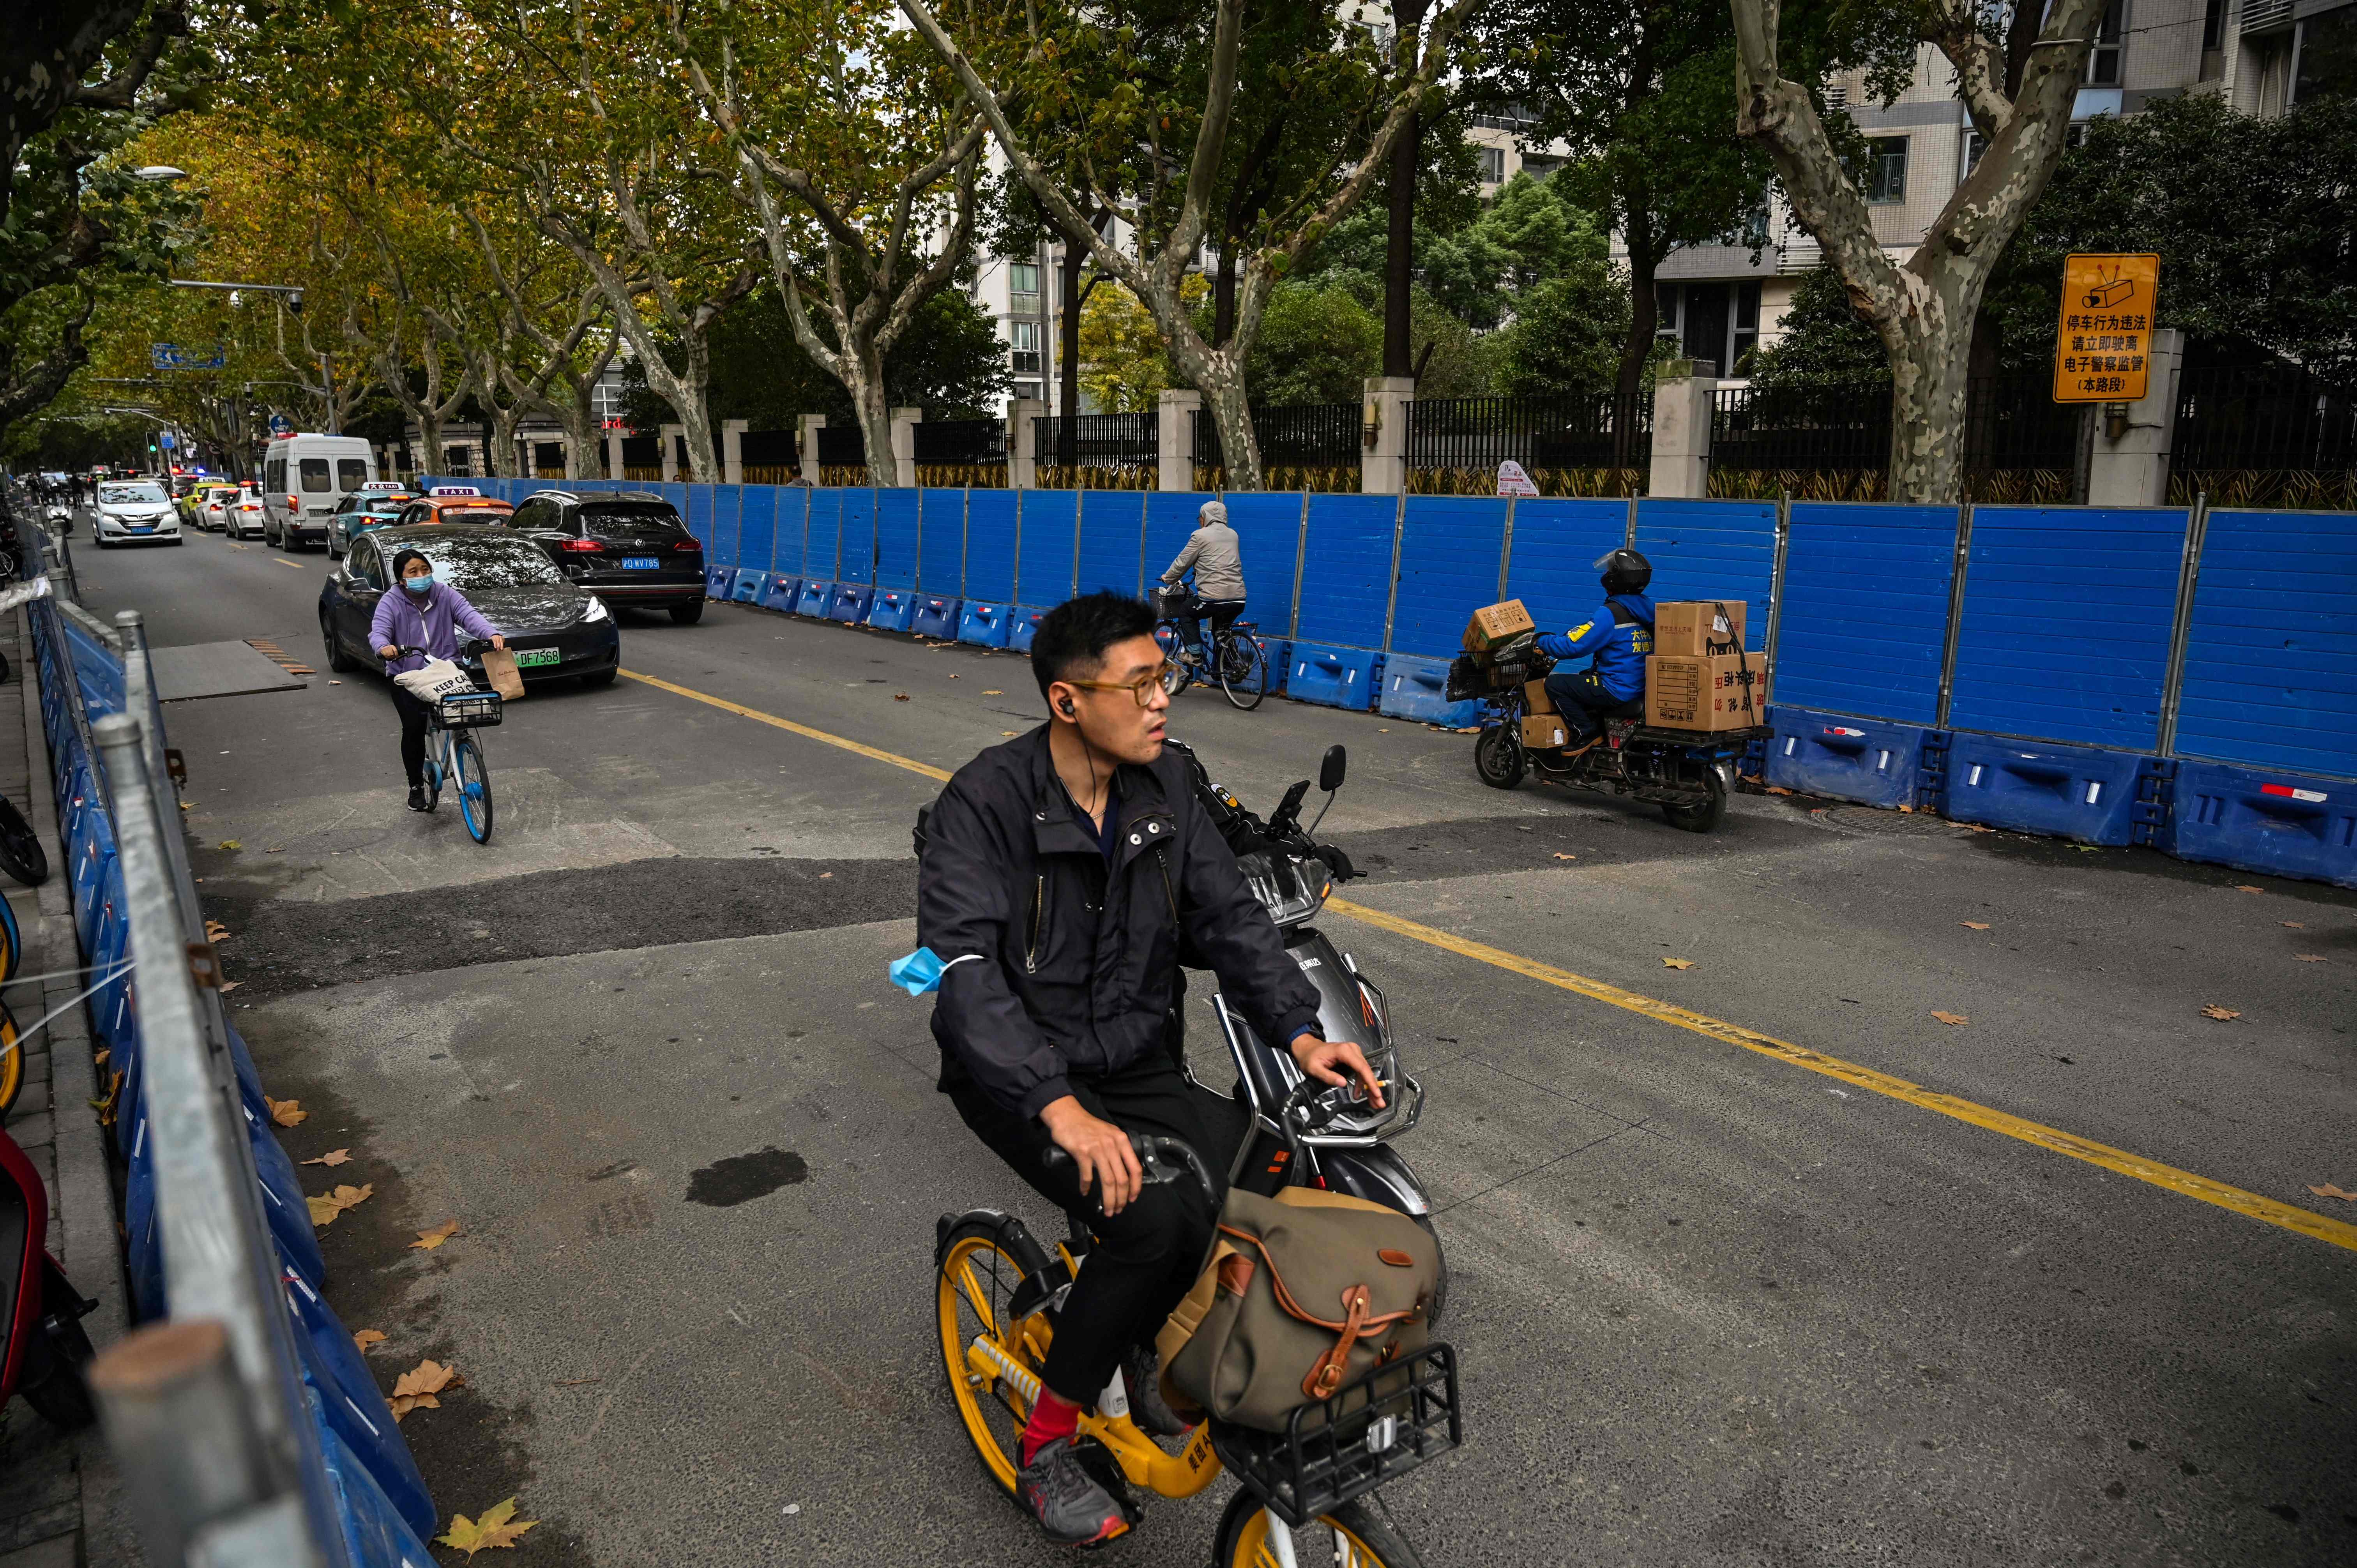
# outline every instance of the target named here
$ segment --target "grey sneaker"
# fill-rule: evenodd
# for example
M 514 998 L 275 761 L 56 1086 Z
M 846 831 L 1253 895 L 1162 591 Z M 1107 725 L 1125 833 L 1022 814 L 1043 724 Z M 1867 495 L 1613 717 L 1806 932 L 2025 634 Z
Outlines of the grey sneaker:
M 1018 1471 L 1017 1502 L 1038 1520 L 1049 1541 L 1065 1545 L 1095 1545 L 1113 1540 L 1129 1530 L 1129 1517 L 1117 1501 L 1082 1466 L 1071 1438 L 1059 1438 L 1042 1444 L 1030 1464 Z
M 1140 1348 L 1132 1349 L 1121 1362 L 1133 1423 L 1153 1436 L 1176 1439 L 1192 1428 L 1171 1409 L 1159 1390 L 1158 1353 Z

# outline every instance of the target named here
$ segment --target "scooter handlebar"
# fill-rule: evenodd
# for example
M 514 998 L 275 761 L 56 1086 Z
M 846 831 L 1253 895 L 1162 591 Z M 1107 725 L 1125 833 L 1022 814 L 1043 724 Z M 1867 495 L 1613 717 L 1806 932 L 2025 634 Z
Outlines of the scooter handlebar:
M 1191 1175 L 1215 1211 L 1219 1206 L 1218 1188 L 1209 1169 L 1196 1151 L 1182 1139 L 1131 1132 L 1126 1136 L 1140 1163 L 1143 1178 L 1147 1185 L 1162 1185 Z M 1041 1155 L 1044 1166 L 1056 1170 L 1073 1163 L 1073 1155 L 1060 1146 L 1050 1146 Z

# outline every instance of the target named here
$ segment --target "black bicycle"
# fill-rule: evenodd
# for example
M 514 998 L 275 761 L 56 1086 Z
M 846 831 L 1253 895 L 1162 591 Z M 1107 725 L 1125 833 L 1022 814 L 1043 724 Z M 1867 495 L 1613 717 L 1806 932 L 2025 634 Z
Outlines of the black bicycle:
M 1193 596 L 1184 586 L 1164 589 L 1157 595 L 1158 620 L 1154 634 L 1170 665 L 1165 686 L 1174 700 L 1193 683 L 1218 684 L 1234 707 L 1247 712 L 1257 707 L 1266 695 L 1269 679 L 1269 656 L 1253 621 L 1238 619 L 1224 627 L 1210 626 L 1202 631 L 1211 647 L 1208 658 L 1189 639 L 1181 620 L 1192 620 Z

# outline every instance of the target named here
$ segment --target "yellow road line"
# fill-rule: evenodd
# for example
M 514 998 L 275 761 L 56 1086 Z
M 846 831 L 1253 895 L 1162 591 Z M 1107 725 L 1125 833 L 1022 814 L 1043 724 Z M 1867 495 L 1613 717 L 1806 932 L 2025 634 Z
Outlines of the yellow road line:
M 912 759 L 640 672 L 623 670 L 622 676 L 725 711 L 946 783 L 952 776 L 950 772 Z
M 1397 916 L 1342 899 L 1329 899 L 1327 908 L 1379 929 L 1832 1078 L 1857 1088 L 1906 1102 L 2347 1250 L 2357 1251 L 2357 1225 L 2343 1222 L 1920 1085 L 1669 1003 L 1463 938 Z
M 2335 1246 L 2357 1251 L 2357 1227 L 1922 1086 L 1680 1006 L 1347 900 L 1330 897 L 1326 909 L 1395 934 L 1840 1080 L 1857 1088 L 1920 1107 Z M 952 776 L 939 768 L 627 669 L 624 677 L 942 782 Z
M 298 570 L 304 569 L 301 564 L 285 559 L 274 557 L 276 564 Z

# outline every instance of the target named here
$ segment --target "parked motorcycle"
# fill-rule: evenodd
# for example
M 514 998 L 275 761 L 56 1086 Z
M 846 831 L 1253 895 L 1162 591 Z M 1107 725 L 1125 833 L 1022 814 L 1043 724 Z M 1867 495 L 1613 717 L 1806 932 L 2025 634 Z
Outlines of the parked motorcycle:
M 5 1349 L 0 1349 L 0 1402 L 20 1392 L 38 1413 L 61 1429 L 73 1430 L 91 1424 L 96 1412 L 84 1371 L 94 1352 L 80 1320 L 98 1305 L 80 1295 L 46 1249 L 48 1199 L 40 1176 L 13 1139 L 0 1130 L 0 1330 L 5 1331 Z
M 1718 826 L 1734 789 L 1738 763 L 1749 742 L 1770 734 L 1766 725 L 1712 732 L 1690 731 L 1652 725 L 1634 716 L 1607 717 L 1600 742 L 1576 754 L 1566 746 L 1527 745 L 1524 720 L 1534 715 L 1527 686 L 1543 681 L 1555 662 L 1537 648 L 1535 633 L 1526 633 L 1499 648 L 1487 664 L 1464 657 L 1452 665 L 1447 695 L 1452 700 L 1480 699 L 1486 706 L 1473 754 L 1478 777 L 1495 789 L 1513 789 L 1528 773 L 1550 781 L 1658 803 L 1671 826 L 1704 833 Z
M 1232 1096 L 1249 1115 L 1251 1128 L 1228 1175 L 1232 1185 L 1266 1195 L 1291 1184 L 1327 1188 L 1397 1209 L 1432 1232 L 1431 1205 L 1419 1178 L 1390 1143 L 1421 1121 L 1426 1091 L 1401 1066 L 1383 994 L 1313 921 L 1337 885 L 1359 875 L 1340 847 L 1318 843 L 1313 835 L 1346 777 L 1347 753 L 1339 744 L 1325 753 L 1318 783 L 1329 799 L 1307 829 L 1299 822 L 1310 780 L 1297 780 L 1265 823 L 1209 776 L 1197 754 L 1183 743 L 1168 741 L 1189 764 L 1199 796 L 1236 857 L 1248 885 L 1283 934 L 1286 950 L 1320 994 L 1319 1029 L 1324 1039 L 1357 1043 L 1384 1089 L 1385 1107 L 1376 1110 L 1356 1085 L 1323 1088 L 1303 1075 L 1286 1048 L 1261 1038 L 1243 1015 L 1215 991 L 1211 1004 L 1238 1076 Z M 1448 1275 L 1444 1254 L 1431 1309 L 1436 1323 L 1446 1305 Z

